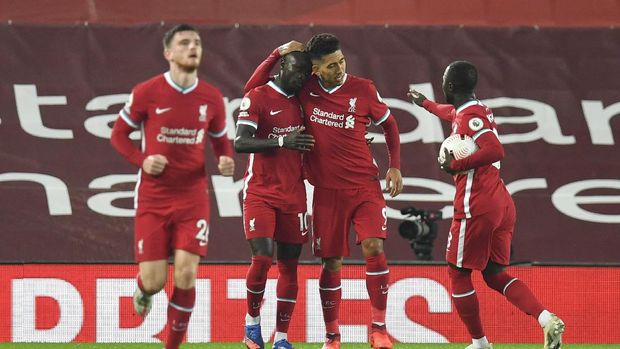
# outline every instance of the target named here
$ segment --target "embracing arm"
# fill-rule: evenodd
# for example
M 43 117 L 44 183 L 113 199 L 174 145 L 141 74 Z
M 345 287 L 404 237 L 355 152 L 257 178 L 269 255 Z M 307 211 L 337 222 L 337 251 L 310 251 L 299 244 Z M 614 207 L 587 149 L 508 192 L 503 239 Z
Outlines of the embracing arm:
M 252 89 L 265 84 L 269 81 L 271 71 L 279 59 L 290 52 L 297 51 L 303 51 L 305 46 L 301 43 L 293 40 L 276 48 L 256 69 L 250 78 L 246 83 L 244 87 L 244 93 L 248 92 Z
M 296 130 L 286 135 L 275 138 L 266 139 L 262 139 L 254 137 L 256 129 L 252 126 L 239 123 L 234 143 L 235 151 L 239 153 L 252 153 L 263 152 L 271 149 L 284 148 L 302 151 L 307 151 L 311 150 L 314 144 L 314 139 L 312 135 L 300 133 L 306 129 L 302 126 Z

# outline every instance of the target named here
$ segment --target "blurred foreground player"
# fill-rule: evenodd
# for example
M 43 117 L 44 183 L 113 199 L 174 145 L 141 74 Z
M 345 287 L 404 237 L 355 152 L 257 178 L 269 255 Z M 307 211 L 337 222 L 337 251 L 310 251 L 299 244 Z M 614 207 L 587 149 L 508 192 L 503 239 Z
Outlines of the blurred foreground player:
M 164 56 L 169 63 L 170 70 L 137 85 L 133 90 L 129 100 L 121 111 L 112 131 L 111 143 L 118 152 L 130 162 L 140 168 L 136 190 L 135 203 L 136 209 L 134 254 L 139 265 L 138 286 L 133 298 L 135 311 L 142 316 L 147 316 L 152 304 L 152 296 L 164 288 L 168 272 L 168 258 L 172 255 L 174 262 L 174 289 L 168 305 L 166 340 L 166 349 L 177 349 L 184 338 L 195 301 L 195 280 L 200 257 L 206 255 L 209 230 L 209 201 L 205 168 L 205 132 L 209 135 L 220 173 L 230 177 L 234 171 L 231 145 L 226 136 L 226 126 L 222 95 L 214 86 L 198 80 L 197 73 L 202 54 L 201 39 L 196 29 L 189 25 L 181 24 L 168 31 L 163 38 Z M 142 149 L 138 149 L 128 137 L 133 130 L 142 130 Z
M 414 103 L 452 124 L 452 134 L 464 134 L 473 138 L 480 149 L 468 157 L 457 161 L 446 149 L 445 160 L 440 164 L 441 169 L 452 175 L 456 185 L 454 204 L 455 211 L 447 243 L 446 257 L 449 267 L 453 301 L 460 317 L 472 338 L 472 344 L 465 349 L 488 349 L 493 348 L 484 334 L 479 311 L 479 304 L 471 278 L 472 270 L 480 270 L 487 286 L 499 292 L 523 312 L 536 318 L 544 330 L 544 349 L 560 349 L 561 337 L 565 327 L 563 321 L 544 307 L 523 282 L 504 271 L 510 260 L 510 248 L 516 217 L 514 203 L 499 174 L 500 161 L 504 156 L 504 149 L 498 138 L 497 129 L 492 111 L 477 99 L 474 92 L 477 81 L 477 71 L 474 65 L 465 61 L 457 61 L 450 64 L 444 72 L 442 88 L 448 104 L 438 104 L 427 99 L 420 93 L 414 90 L 408 91 Z
M 304 133 L 303 114 L 295 93 L 303 86 L 311 72 L 311 62 L 307 53 L 297 51 L 282 55 L 279 72 L 273 80 L 248 92 L 242 100 L 238 117 L 235 150 L 244 153 L 250 153 L 243 189 L 243 209 L 244 229 L 252 254 L 252 261 L 246 277 L 247 295 L 247 313 L 245 321 L 244 343 L 248 349 L 264 349 L 264 343 L 261 332 L 260 313 L 268 272 L 272 264 L 275 240 L 277 253 L 277 264 L 279 273 L 277 285 L 276 332 L 274 338 L 273 349 L 293 349 L 287 334 L 297 297 L 297 267 L 303 244 L 308 241 L 306 194 L 302 171 L 302 152 L 312 149 L 315 140 L 312 136 Z

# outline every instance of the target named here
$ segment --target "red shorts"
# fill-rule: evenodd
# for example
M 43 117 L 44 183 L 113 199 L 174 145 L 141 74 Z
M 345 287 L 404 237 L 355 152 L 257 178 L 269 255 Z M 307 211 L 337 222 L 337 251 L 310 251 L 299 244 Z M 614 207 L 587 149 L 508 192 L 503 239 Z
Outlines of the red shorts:
M 348 240 L 350 228 L 352 223 L 356 233 L 356 243 L 360 244 L 363 240 L 370 238 L 378 238 L 385 239 L 387 235 L 387 217 L 386 204 L 378 182 L 363 188 L 337 190 L 314 187 L 312 227 L 313 233 L 313 252 L 316 257 L 337 257 L 350 255 Z
M 135 219 L 134 254 L 137 262 L 167 259 L 174 250 L 178 249 L 202 256 L 206 256 L 209 231 L 209 203 L 208 198 L 202 202 L 180 205 L 172 204 L 166 207 L 138 207 Z
M 305 244 L 308 240 L 307 208 L 305 204 L 289 205 L 285 203 L 281 205 L 275 205 L 259 198 L 253 195 L 248 195 L 244 201 L 243 206 L 243 215 L 245 236 L 247 240 L 260 237 L 265 237 L 272 238 L 274 241 L 293 244 Z
M 502 265 L 508 265 L 510 260 L 510 248 L 516 217 L 514 202 L 510 200 L 503 206 L 480 215 L 467 219 L 453 219 L 447 244 L 446 257 L 447 262 L 461 268 L 484 270 L 489 260 Z

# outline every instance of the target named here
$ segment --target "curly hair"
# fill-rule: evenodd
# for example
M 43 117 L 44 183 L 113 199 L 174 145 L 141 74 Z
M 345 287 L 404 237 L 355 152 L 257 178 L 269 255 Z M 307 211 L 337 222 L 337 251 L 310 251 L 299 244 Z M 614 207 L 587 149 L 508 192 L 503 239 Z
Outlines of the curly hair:
M 307 43 L 305 50 L 310 54 L 310 58 L 313 60 L 321 59 L 324 56 L 332 53 L 340 49 L 340 42 L 338 38 L 334 35 L 330 33 L 323 33 L 314 35 Z

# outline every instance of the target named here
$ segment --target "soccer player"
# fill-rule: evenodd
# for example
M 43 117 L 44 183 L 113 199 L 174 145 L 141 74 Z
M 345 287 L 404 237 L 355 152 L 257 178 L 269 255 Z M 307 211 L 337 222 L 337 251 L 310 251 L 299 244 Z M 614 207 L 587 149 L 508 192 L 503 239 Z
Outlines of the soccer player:
M 293 349 L 286 336 L 297 297 L 297 267 L 302 245 L 308 241 L 306 195 L 302 172 L 302 158 L 300 153 L 310 150 L 314 144 L 313 136 L 304 133 L 303 115 L 295 93 L 303 86 L 311 72 L 311 62 L 307 53 L 297 51 L 282 55 L 279 74 L 271 81 L 248 92 L 241 102 L 237 125 L 237 132 L 234 144 L 237 152 L 250 153 L 243 191 L 243 212 L 245 236 L 249 243 L 252 254 L 252 261 L 246 277 L 247 293 L 247 310 L 244 341 L 248 349 L 264 349 L 260 323 L 260 310 L 268 273 L 272 263 L 275 239 L 276 243 L 278 268 L 276 326 L 273 349 Z
M 471 278 L 472 269 L 481 271 L 486 284 L 503 295 L 520 310 L 536 318 L 544 330 L 544 349 L 560 349 L 561 337 L 565 327 L 563 322 L 555 315 L 546 310 L 523 282 L 504 271 L 510 260 L 510 248 L 516 217 L 514 203 L 499 174 L 500 161 L 504 156 L 504 149 L 498 138 L 497 129 L 492 111 L 477 99 L 474 90 L 477 83 L 477 71 L 474 65 L 465 61 L 457 61 L 450 64 L 445 70 L 442 87 L 448 104 L 439 104 L 426 99 L 424 95 L 414 90 L 409 92 L 413 102 L 451 124 L 453 134 L 463 134 L 472 137 L 480 149 L 467 158 L 457 160 L 446 150 L 445 159 L 440 165 L 443 170 L 452 175 L 456 184 L 455 209 L 447 244 L 446 257 L 452 292 L 452 298 L 458 313 L 472 338 L 472 344 L 465 349 L 487 349 L 492 347 L 484 334 L 479 313 L 479 304 Z
M 304 123 L 307 131 L 314 136 L 316 142 L 314 148 L 304 155 L 304 167 L 309 181 L 314 187 L 313 210 L 313 254 L 322 258 L 322 268 L 319 280 L 320 294 L 326 330 L 324 349 L 340 349 L 340 335 L 338 322 L 341 299 L 341 271 L 343 256 L 349 256 L 348 236 L 351 225 L 355 228 L 357 244 L 361 244 L 363 254 L 366 260 L 366 283 L 371 305 L 372 320 L 369 339 L 372 348 L 379 349 L 393 348 L 385 326 L 385 314 L 389 284 L 389 270 L 383 248 L 383 241 L 387 234 L 387 222 L 386 205 L 380 186 L 378 169 L 366 143 L 365 132 L 369 124 L 381 125 L 384 130 L 390 161 L 386 176 L 386 188 L 393 198 L 402 191 L 402 177 L 400 171 L 400 148 L 398 127 L 390 111 L 379 95 L 372 81 L 355 76 L 346 74 L 346 62 L 337 37 L 332 34 L 324 33 L 313 36 L 304 47 L 311 57 L 313 75 L 297 94 L 305 114 Z M 246 90 L 265 82 L 271 68 L 279 58 L 279 51 L 275 50 L 257 69 L 246 85 Z
M 223 97 L 217 88 L 203 81 L 198 81 L 197 72 L 202 54 L 201 40 L 196 28 L 182 23 L 165 33 L 163 40 L 165 58 L 169 63 L 169 71 L 136 85 L 113 128 L 111 142 L 115 149 L 131 163 L 140 168 L 136 191 L 135 243 L 134 251 L 139 267 L 137 278 L 137 288 L 133 299 L 136 312 L 145 317 L 152 306 L 152 296 L 165 287 L 168 271 L 168 259 L 171 254 L 174 261 L 174 289 L 168 305 L 166 349 L 177 349 L 183 339 L 195 301 L 195 280 L 200 257 L 206 255 L 209 230 L 209 201 L 205 168 L 205 132 L 209 135 L 220 173 L 230 177 L 234 171 L 231 142 L 227 139 Z M 134 129 L 142 132 L 142 149 L 137 148 L 128 136 Z

